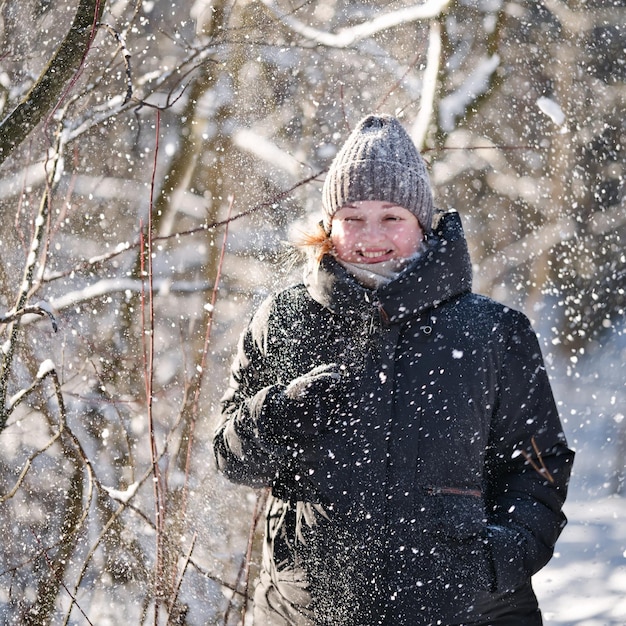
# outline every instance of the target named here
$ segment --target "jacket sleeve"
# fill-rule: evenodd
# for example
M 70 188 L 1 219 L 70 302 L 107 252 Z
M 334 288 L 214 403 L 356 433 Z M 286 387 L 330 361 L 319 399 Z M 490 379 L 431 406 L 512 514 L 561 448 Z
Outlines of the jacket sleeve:
M 557 539 L 566 523 L 562 508 L 566 495 L 574 454 L 567 446 L 538 342 L 527 318 L 519 312 L 509 311 L 514 319 L 506 338 L 500 371 L 497 400 L 492 420 L 490 438 L 486 459 L 488 544 L 495 576 L 495 591 L 510 590 L 524 583 L 550 560 Z
M 231 368 L 229 386 L 220 403 L 220 420 L 214 434 L 213 444 L 217 467 L 232 481 L 255 487 L 268 486 L 272 484 L 282 466 L 287 448 L 283 449 L 264 434 L 263 427 L 267 422 L 273 399 L 283 387 L 278 382 L 278 374 L 269 361 L 267 355 L 267 319 L 270 303 L 266 302 L 257 312 L 250 325 L 240 338 L 237 353 Z

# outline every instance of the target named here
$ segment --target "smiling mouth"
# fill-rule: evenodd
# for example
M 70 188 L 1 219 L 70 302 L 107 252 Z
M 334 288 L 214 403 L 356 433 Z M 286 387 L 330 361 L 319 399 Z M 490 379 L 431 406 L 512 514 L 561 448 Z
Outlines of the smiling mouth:
M 364 251 L 359 251 L 359 255 L 365 259 L 371 260 L 380 258 L 386 256 L 392 252 L 391 250 L 377 251 Z

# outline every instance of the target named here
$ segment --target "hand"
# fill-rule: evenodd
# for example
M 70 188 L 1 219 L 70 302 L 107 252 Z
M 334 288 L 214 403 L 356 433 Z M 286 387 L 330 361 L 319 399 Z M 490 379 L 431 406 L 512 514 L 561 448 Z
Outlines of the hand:
M 340 401 L 341 390 L 345 393 L 341 379 L 343 378 L 342 369 L 335 363 L 318 366 L 291 381 L 287 386 L 274 385 L 263 393 L 263 403 L 265 408 L 256 424 L 257 436 L 261 445 L 272 453 L 280 456 L 289 452 L 312 436 L 320 434 L 329 429 L 336 416 L 336 409 Z
M 296 378 L 288 384 L 284 391 L 285 396 L 290 399 L 303 401 L 329 390 L 335 382 L 341 379 L 341 372 L 339 366 L 333 363 L 315 367 L 305 374 Z
M 335 363 L 317 366 L 305 374 L 291 381 L 283 391 L 283 395 L 286 400 L 285 407 L 288 420 L 285 425 L 288 431 L 296 433 L 314 434 L 327 427 L 332 420 L 333 409 L 337 407 L 339 387 L 338 383 L 342 378 L 341 368 Z

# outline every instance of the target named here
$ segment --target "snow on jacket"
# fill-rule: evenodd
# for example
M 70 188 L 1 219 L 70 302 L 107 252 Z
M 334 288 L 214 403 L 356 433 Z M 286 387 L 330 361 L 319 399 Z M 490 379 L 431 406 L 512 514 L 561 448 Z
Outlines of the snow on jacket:
M 534 625 L 542 622 L 529 578 L 547 563 L 566 520 L 562 512 L 573 455 L 567 447 L 535 334 L 525 315 L 471 292 L 471 265 L 458 213 L 444 213 L 423 255 L 392 282 L 374 292 L 361 286 L 330 256 L 305 273 L 305 282 L 272 295 L 257 311 L 240 342 L 214 443 L 217 466 L 233 481 L 256 487 L 272 487 L 267 507 L 262 571 L 255 595 L 255 624 L 342 625 Z M 288 383 L 319 365 L 336 364 L 341 377 L 317 403 L 315 410 L 296 415 L 284 393 Z

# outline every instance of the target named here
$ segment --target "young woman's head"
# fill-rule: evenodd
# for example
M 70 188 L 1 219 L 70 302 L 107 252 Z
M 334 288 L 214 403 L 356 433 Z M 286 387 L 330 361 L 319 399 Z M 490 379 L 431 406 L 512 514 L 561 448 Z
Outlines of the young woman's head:
M 370 115 L 361 120 L 351 133 L 331 164 L 324 183 L 322 194 L 323 224 L 327 232 L 331 233 L 331 223 L 338 210 L 358 202 L 369 201 L 379 201 L 403 208 L 416 217 L 425 234 L 431 231 L 433 216 L 433 198 L 426 166 L 410 137 L 396 118 L 386 115 Z
M 410 137 L 396 118 L 386 115 L 369 115 L 358 123 L 332 162 L 325 180 L 322 195 L 323 220 L 319 232 L 306 235 L 301 243 L 305 247 L 315 250 L 318 261 L 324 254 L 332 253 L 344 262 L 370 264 L 411 257 L 418 251 L 424 238 L 431 230 L 434 210 L 432 192 L 425 164 Z

